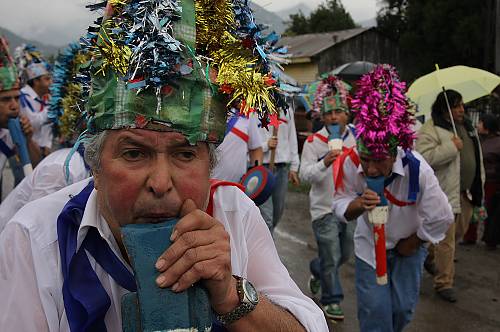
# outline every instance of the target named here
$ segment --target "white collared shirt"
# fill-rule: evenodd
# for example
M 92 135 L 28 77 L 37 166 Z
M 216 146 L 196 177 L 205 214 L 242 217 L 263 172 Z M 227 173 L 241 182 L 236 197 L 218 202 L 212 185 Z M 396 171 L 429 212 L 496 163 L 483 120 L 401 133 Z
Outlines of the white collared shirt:
M 56 228 L 57 218 L 70 196 L 78 194 L 89 183 L 87 179 L 24 206 L 7 225 L 0 235 L 0 293 L 2 297 L 0 304 L 0 331 L 17 331 L 30 332 L 59 331 L 66 332 L 70 331 L 64 307 L 62 292 L 63 281 Z M 223 224 L 230 237 L 232 273 L 245 277 L 252 282 L 255 287 L 271 301 L 290 311 L 308 331 L 328 332 L 328 328 L 323 313 L 313 301 L 302 294 L 280 261 L 272 239 L 267 227 L 254 203 L 238 189 L 234 187 L 221 187 L 215 192 L 214 203 L 214 217 Z M 90 196 L 82 218 L 77 240 L 79 247 L 90 227 L 95 227 L 117 256 L 130 269 L 122 258 L 116 242 L 106 222 L 98 211 L 95 189 Z M 111 305 L 105 317 L 105 321 L 108 331 L 122 331 L 120 306 L 122 297 L 127 291 L 120 287 L 89 255 L 89 260 L 111 301 Z
M 386 244 L 387 249 L 393 249 L 399 240 L 404 239 L 415 233 L 422 240 L 435 244 L 443 239 L 450 224 L 454 222 L 454 215 L 447 198 L 441 189 L 432 169 L 418 152 L 412 151 L 413 155 L 420 161 L 419 178 L 419 191 L 415 205 L 411 206 L 400 207 L 389 203 L 389 213 L 388 220 L 385 226 Z M 344 215 L 348 206 L 366 187 L 366 183 L 361 165 L 356 167 L 350 158 L 346 158 L 344 165 L 344 175 L 343 179 L 345 190 L 339 190 L 334 193 L 333 209 L 338 217 L 345 220 Z M 358 220 L 354 238 L 356 256 L 375 268 L 375 255 L 372 225 L 368 221 L 366 212 Z M 403 167 L 402 159 L 406 154 L 400 148 L 392 171 L 398 175 L 392 183 L 387 186 L 388 191 L 397 199 L 401 201 L 407 201 L 410 179 L 408 166 Z
M 310 212 L 312 221 L 319 219 L 327 214 L 332 213 L 332 205 L 334 190 L 333 169 L 332 171 L 333 164 L 327 168 L 324 163 L 323 159 L 329 151 L 328 143 L 314 136 L 313 142 L 306 141 L 303 147 L 301 159 L 300 176 L 302 180 L 311 184 L 311 189 L 309 193 L 310 203 Z M 351 129 L 347 128 L 344 133 L 343 147 L 350 148 L 356 145 L 356 139 Z M 330 132 L 324 127 L 316 133 L 328 138 Z
M 78 152 L 74 153 L 69 164 L 69 183 L 67 182 L 66 177 L 65 161 L 71 149 L 65 148 L 56 151 L 50 154 L 39 163 L 32 173 L 27 176 L 14 188 L 0 205 L 0 234 L 8 221 L 27 203 L 57 191 L 72 183 L 78 182 L 90 176 L 90 172 L 85 167 L 84 161 Z
M 281 119 L 278 131 L 278 143 L 275 156 L 275 163 L 285 163 L 290 164 L 290 170 L 293 171 L 298 172 L 300 163 L 298 152 L 297 134 L 294 119 L 294 112 L 290 107 L 285 114 L 284 111 L 280 111 L 279 119 Z M 260 128 L 263 141 L 264 163 L 269 164 L 271 152 L 269 151 L 268 141 L 273 135 L 273 126 L 268 126 L 269 130 L 264 128 Z
M 32 111 L 29 106 L 21 107 L 21 114 L 26 116 L 29 120 L 33 128 L 33 135 L 32 139 L 41 147 L 52 148 L 52 138 L 53 140 L 52 124 L 48 119 L 48 105 L 43 106 L 37 99 L 40 98 L 31 86 L 27 85 L 21 89 L 21 93 L 25 95 L 27 100 L 33 108 Z
M 248 136 L 248 142 L 246 142 L 240 137 L 233 132 L 229 132 L 225 137 L 222 143 L 218 146 L 216 150 L 218 161 L 216 167 L 212 170 L 211 178 L 239 183 L 241 179 L 247 170 L 248 156 L 249 150 L 253 150 L 262 147 L 262 139 L 258 126 L 259 122 L 257 117 L 250 115 L 249 118 L 243 117 L 239 117 L 233 128 L 240 131 Z

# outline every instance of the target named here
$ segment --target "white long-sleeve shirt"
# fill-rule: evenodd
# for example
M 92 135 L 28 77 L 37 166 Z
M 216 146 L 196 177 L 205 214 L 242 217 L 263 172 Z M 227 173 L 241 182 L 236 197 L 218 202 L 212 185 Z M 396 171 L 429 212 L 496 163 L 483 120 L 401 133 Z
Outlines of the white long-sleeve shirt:
M 334 185 L 332 165 L 328 167 L 325 166 L 323 159 L 329 151 L 328 143 L 314 135 L 313 141 L 306 140 L 302 149 L 301 164 L 299 175 L 302 180 L 311 184 L 311 189 L 309 193 L 310 203 L 310 212 L 312 221 L 319 219 L 325 215 L 332 212 L 332 204 L 334 192 Z M 344 132 L 343 138 L 343 147 L 350 148 L 356 145 L 356 139 L 351 129 L 347 128 Z M 329 133 L 325 126 L 315 134 L 320 135 L 324 138 L 328 139 Z
M 63 282 L 56 226 L 58 216 L 71 195 L 77 195 L 89 183 L 87 179 L 38 200 L 29 203 L 20 210 L 7 225 L 0 235 L 0 293 L 2 297 L 0 304 L 0 331 L 46 332 L 70 332 L 65 311 L 62 290 Z M 238 189 L 234 187 L 218 187 L 214 197 L 214 217 L 221 222 L 230 236 L 232 273 L 245 277 L 263 294 L 271 301 L 290 311 L 308 331 L 328 332 L 328 328 L 323 313 L 315 303 L 301 292 L 289 275 L 279 258 L 269 231 L 255 204 Z M 123 258 L 108 225 L 98 210 L 96 190 L 90 196 L 83 215 L 77 238 L 77 249 L 81 245 L 88 228 L 95 227 L 119 259 L 132 271 Z M 89 261 L 110 298 L 111 304 L 104 321 L 109 331 L 122 331 L 121 320 L 121 297 L 129 291 L 122 288 L 89 255 Z
M 234 182 L 239 182 L 247 170 L 248 152 L 257 148 L 261 148 L 262 144 L 262 139 L 258 125 L 259 123 L 258 118 L 253 115 L 248 118 L 244 117 L 239 117 L 231 132 L 227 133 L 222 143 L 218 146 L 216 150 L 218 161 L 216 167 L 212 170 L 211 178 Z M 246 141 L 235 133 L 235 129 L 239 134 L 248 139 L 248 141 Z
M 33 135 L 32 139 L 41 147 L 52 148 L 52 141 L 53 137 L 52 126 L 48 119 L 48 105 L 45 105 L 40 102 L 40 98 L 31 86 L 27 85 L 21 89 L 21 92 L 25 97 L 30 106 L 26 105 L 23 108 L 21 104 L 21 114 L 26 116 L 29 120 L 33 129 Z
M 391 249 L 395 247 L 399 240 L 404 239 L 415 233 L 422 240 L 435 244 L 443 239 L 450 224 L 454 222 L 454 215 L 447 198 L 441 189 L 432 169 L 421 155 L 416 152 L 412 151 L 413 155 L 420 161 L 419 178 L 419 191 L 415 205 L 400 207 L 389 203 L 389 213 L 387 222 L 385 226 L 386 248 Z M 336 191 L 334 196 L 333 209 L 338 217 L 345 220 L 344 215 L 349 204 L 358 197 L 358 193 L 362 193 L 367 186 L 361 165 L 357 166 L 352 162 L 350 158 L 346 158 L 344 165 L 344 175 L 343 180 L 345 189 Z M 373 227 L 368 221 L 367 213 L 364 213 L 358 220 L 354 236 L 356 256 L 375 268 L 375 255 L 373 233 Z M 407 201 L 410 177 L 408 166 L 403 167 L 402 159 L 406 154 L 399 148 L 398 153 L 392 172 L 398 175 L 393 182 L 386 187 L 395 198 L 401 201 Z
M 29 202 L 48 195 L 61 189 L 72 183 L 76 183 L 90 176 L 90 172 L 85 167 L 84 161 L 78 152 L 74 153 L 69 164 L 69 184 L 66 179 L 66 170 L 64 165 L 71 148 L 66 148 L 55 151 L 42 160 L 39 165 L 14 188 L 0 205 L 0 234 L 7 223 L 23 206 Z
M 281 110 L 279 118 L 281 121 L 278 131 L 278 144 L 276 150 L 275 163 L 287 163 L 291 165 L 289 170 L 298 172 L 300 163 L 298 152 L 297 136 L 294 119 L 294 112 L 290 107 L 286 114 Z M 271 152 L 268 145 L 268 141 L 272 136 L 273 131 L 272 126 L 268 126 L 269 130 L 261 127 L 261 132 L 263 140 L 263 148 L 264 156 L 263 160 L 265 164 L 269 164 Z

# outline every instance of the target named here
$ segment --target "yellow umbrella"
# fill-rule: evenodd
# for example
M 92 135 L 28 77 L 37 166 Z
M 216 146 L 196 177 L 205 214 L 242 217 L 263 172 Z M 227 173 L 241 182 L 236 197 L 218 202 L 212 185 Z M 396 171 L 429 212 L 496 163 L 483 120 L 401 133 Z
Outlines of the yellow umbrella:
M 436 64 L 436 71 L 418 78 L 409 88 L 407 95 L 412 100 L 418 105 L 418 115 L 429 115 L 431 111 L 431 107 L 439 93 L 444 89 L 452 89 L 457 91 L 462 95 L 464 104 L 490 94 L 500 83 L 500 77 L 487 71 L 475 68 L 464 66 L 454 66 L 439 70 Z

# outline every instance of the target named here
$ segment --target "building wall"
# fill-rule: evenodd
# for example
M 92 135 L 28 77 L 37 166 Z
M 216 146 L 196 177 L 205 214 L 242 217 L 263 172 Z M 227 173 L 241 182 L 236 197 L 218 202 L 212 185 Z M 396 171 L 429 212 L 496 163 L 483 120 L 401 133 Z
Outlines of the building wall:
M 378 32 L 374 28 L 359 35 L 335 45 L 316 56 L 314 60 L 318 63 L 318 68 L 320 73 L 327 72 L 345 63 L 357 61 L 366 61 L 374 63 L 388 63 L 394 65 L 403 77 L 404 68 L 401 67 L 399 55 L 399 45 Z
M 286 75 L 289 75 L 298 81 L 300 85 L 310 83 L 317 80 L 318 74 L 318 64 L 309 62 L 307 63 L 289 64 L 284 67 Z

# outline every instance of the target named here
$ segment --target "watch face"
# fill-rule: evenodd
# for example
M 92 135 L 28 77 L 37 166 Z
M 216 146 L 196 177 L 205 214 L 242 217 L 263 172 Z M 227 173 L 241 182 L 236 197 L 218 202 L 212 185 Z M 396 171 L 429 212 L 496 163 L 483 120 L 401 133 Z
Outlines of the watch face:
M 252 284 L 245 279 L 244 279 L 242 284 L 244 292 L 247 298 L 252 304 L 256 305 L 258 302 L 259 296 L 258 298 L 258 293 Z

